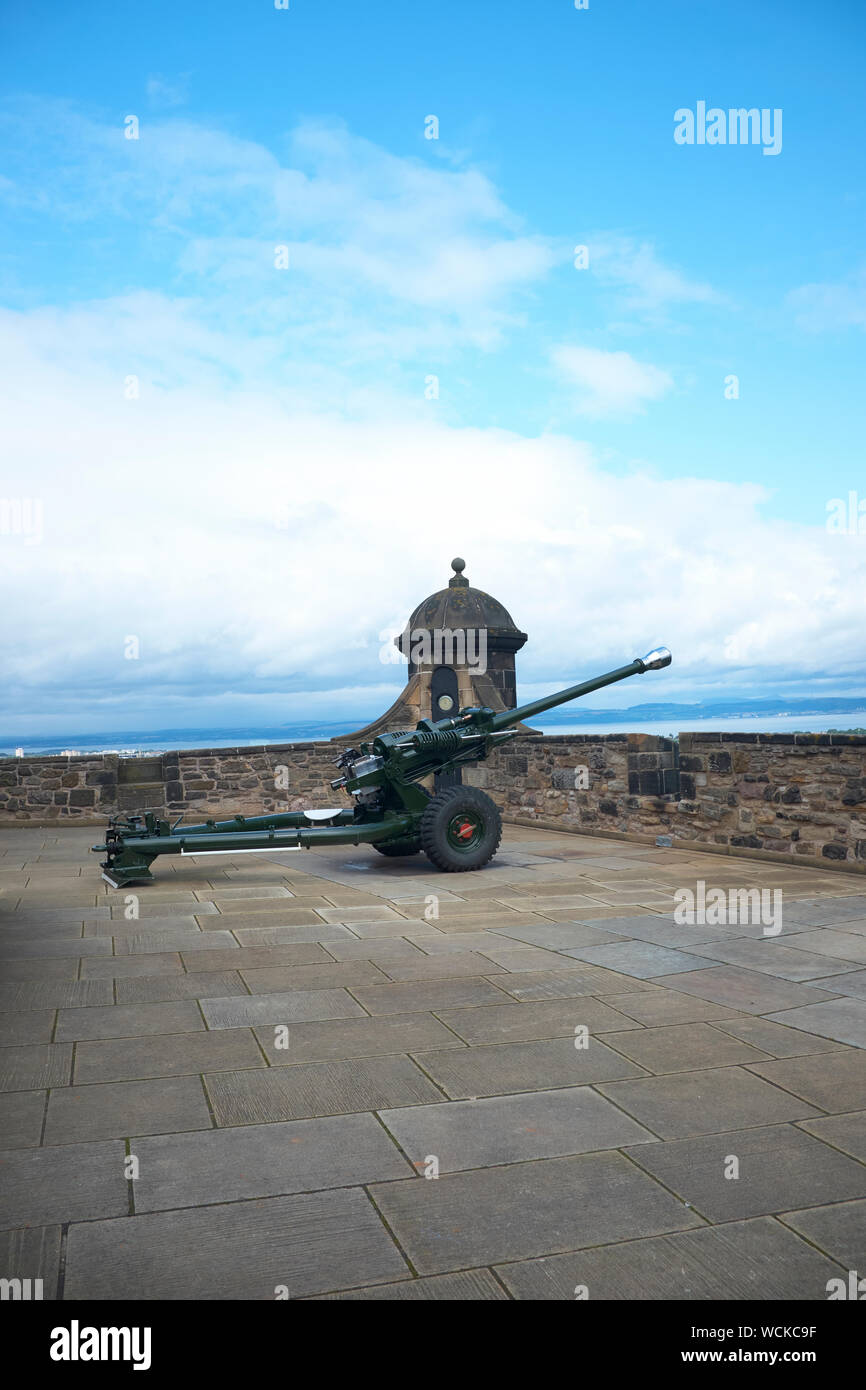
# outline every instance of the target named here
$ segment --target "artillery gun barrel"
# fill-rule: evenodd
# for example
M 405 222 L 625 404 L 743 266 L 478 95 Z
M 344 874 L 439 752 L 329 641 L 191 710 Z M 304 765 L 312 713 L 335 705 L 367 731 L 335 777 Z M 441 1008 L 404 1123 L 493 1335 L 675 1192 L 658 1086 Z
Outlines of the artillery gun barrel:
M 667 648 L 657 648 L 625 666 L 517 708 L 497 713 L 490 722 L 490 730 L 497 731 L 534 717 L 552 708 L 634 675 L 670 665 L 672 658 Z

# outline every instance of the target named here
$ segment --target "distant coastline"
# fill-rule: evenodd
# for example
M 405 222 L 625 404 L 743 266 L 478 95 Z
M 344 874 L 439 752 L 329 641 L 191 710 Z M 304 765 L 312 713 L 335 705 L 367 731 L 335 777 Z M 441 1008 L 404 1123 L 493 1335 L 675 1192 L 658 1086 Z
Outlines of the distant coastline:
M 763 701 L 721 704 L 649 704 L 623 709 L 585 709 L 571 713 L 553 711 L 531 726 L 551 735 L 578 734 L 646 733 L 668 736 L 682 732 L 809 732 L 846 731 L 866 727 L 866 697 L 833 700 Z M 244 747 L 330 740 L 365 726 L 375 716 L 361 716 L 347 721 L 311 721 L 264 726 L 247 725 L 225 728 L 102 731 L 79 734 L 18 736 L 6 733 L 0 735 L 0 757 L 35 756 L 112 753 L 127 756 L 206 748 Z

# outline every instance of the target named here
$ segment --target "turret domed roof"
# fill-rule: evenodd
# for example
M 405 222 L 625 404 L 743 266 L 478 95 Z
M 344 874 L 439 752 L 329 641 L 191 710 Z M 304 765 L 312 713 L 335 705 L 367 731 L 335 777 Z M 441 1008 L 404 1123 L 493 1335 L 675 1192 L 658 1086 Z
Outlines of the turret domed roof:
M 518 629 L 506 608 L 497 600 L 485 592 L 471 586 L 463 574 L 465 563 L 459 556 L 452 561 L 453 576 L 446 587 L 423 600 L 415 609 L 408 622 L 406 632 L 396 639 L 396 645 L 404 651 L 404 640 L 409 633 L 419 630 L 438 630 L 485 629 L 490 648 L 517 652 L 527 640 L 527 634 Z

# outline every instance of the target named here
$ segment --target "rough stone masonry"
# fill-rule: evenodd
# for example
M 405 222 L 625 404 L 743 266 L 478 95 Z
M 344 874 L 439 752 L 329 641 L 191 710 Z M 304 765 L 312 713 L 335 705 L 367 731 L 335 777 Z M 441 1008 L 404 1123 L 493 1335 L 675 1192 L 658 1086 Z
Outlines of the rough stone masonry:
M 682 733 L 677 740 L 642 734 L 522 736 L 464 775 L 468 782 L 484 789 L 499 805 L 506 821 L 558 830 L 654 843 L 660 836 L 699 849 L 866 873 L 866 736 L 837 734 L 701 733 Z M 149 809 L 189 821 L 338 804 L 342 795 L 330 789 L 337 743 L 320 742 L 172 752 L 141 758 L 121 758 L 114 754 L 0 759 L 0 825 L 102 824 L 108 815 Z

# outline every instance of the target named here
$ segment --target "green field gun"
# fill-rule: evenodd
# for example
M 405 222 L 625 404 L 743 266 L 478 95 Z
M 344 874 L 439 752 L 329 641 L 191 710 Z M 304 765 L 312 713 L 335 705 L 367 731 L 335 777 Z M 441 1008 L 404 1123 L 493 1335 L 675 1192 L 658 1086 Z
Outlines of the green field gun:
M 670 665 L 671 653 L 660 647 L 622 667 L 517 708 L 497 712 L 485 707 L 463 708 L 457 716 L 437 721 L 422 720 L 415 729 L 385 733 L 368 743 L 344 750 L 336 761 L 342 774 L 331 783 L 332 789 L 344 789 L 354 799 L 351 807 L 268 814 L 186 826 L 159 819 L 153 813 L 111 818 L 103 843 L 92 848 L 105 854 L 102 877 L 114 888 L 151 879 L 151 862 L 162 853 L 189 856 L 287 851 L 323 846 L 369 844 L 385 857 L 403 858 L 422 851 L 437 868 L 448 873 L 477 870 L 490 861 L 499 846 L 502 828 L 500 812 L 489 796 L 472 786 L 453 785 L 433 794 L 420 784 L 424 778 L 478 763 L 519 732 L 513 727 L 553 708 L 627 678 Z

